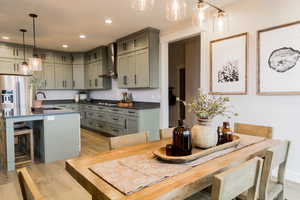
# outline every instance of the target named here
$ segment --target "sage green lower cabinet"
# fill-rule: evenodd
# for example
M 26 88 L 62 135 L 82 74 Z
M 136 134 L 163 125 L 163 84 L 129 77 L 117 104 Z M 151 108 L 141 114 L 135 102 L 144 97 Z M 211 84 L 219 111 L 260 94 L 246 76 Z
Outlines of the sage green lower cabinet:
M 82 126 L 96 131 L 108 133 L 115 136 L 118 136 L 140 132 L 149 131 L 149 138 L 151 141 L 159 139 L 159 115 L 160 109 L 147 109 L 143 110 L 127 109 L 111 107 L 100 106 L 94 105 L 81 105 L 81 113 L 83 113 L 84 117 L 82 122 Z
M 43 125 L 44 129 L 43 134 L 44 150 L 44 154 L 43 161 L 47 163 L 59 160 L 63 160 L 74 157 L 79 156 L 80 152 L 80 114 L 67 114 L 61 115 L 49 116 L 45 117 Z

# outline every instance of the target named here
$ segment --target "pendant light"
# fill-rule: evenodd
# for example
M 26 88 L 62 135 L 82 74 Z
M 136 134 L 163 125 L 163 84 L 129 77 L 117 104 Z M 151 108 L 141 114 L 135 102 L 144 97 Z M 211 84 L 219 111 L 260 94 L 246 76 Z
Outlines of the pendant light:
M 33 51 L 33 57 L 31 58 L 29 58 L 29 62 L 30 70 L 33 71 L 42 71 L 42 61 L 38 56 L 36 50 L 36 37 L 35 39 L 36 35 L 35 24 L 35 20 L 38 16 L 35 14 L 29 14 L 29 15 L 33 20 L 33 38 L 34 42 Z
M 185 1 L 186 0 L 167 0 L 166 9 L 166 18 L 170 21 L 179 21 L 185 18 L 186 14 L 187 5 Z
M 20 29 L 20 32 L 22 32 L 23 40 L 23 61 L 21 65 L 20 72 L 25 75 L 28 75 L 29 73 L 30 72 L 28 63 L 26 61 L 26 53 L 25 38 L 25 33 L 28 31 L 25 29 Z
M 151 10 L 153 8 L 154 4 L 154 0 L 131 0 L 132 2 L 132 8 L 133 8 L 138 11 L 144 11 Z
M 203 29 L 204 28 L 204 24 L 206 20 L 206 10 L 209 6 L 202 0 L 198 0 L 197 4 L 196 5 L 193 10 L 192 21 L 193 25 L 195 26 Z
M 227 14 L 222 10 L 218 10 L 218 12 L 215 16 L 214 21 L 214 32 L 219 33 L 223 33 L 227 31 L 228 29 L 228 21 Z

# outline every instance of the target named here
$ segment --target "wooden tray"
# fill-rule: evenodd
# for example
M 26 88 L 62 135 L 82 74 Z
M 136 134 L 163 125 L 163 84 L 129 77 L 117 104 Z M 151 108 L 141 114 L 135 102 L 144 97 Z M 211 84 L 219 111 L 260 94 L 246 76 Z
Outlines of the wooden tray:
M 208 155 L 213 153 L 227 149 L 233 147 L 237 146 L 240 142 L 240 137 L 236 135 L 232 135 L 232 141 L 227 143 L 210 148 L 209 149 L 193 148 L 192 153 L 191 155 L 187 156 L 167 156 L 166 153 L 166 147 L 162 147 L 154 152 L 152 153 L 160 159 L 171 163 L 182 163 L 189 162 Z

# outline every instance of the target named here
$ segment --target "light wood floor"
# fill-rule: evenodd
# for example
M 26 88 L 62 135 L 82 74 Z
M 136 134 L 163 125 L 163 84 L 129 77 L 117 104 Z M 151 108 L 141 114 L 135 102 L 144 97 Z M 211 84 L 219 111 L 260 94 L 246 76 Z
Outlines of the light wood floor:
M 35 164 L 28 167 L 29 172 L 32 177 L 46 200 L 91 200 L 91 196 L 65 171 L 64 161 L 55 162 L 46 164 Z M 93 154 L 99 152 L 109 150 L 108 141 L 107 137 L 101 135 L 93 132 L 82 129 L 81 136 L 81 141 L 82 147 L 81 156 Z M 17 179 L 15 172 L 8 172 L 0 171 L 0 199 L 7 200 L 22 200 L 22 199 Z M 289 200 L 300 200 L 300 185 L 298 184 L 288 182 L 286 190 L 286 198 Z

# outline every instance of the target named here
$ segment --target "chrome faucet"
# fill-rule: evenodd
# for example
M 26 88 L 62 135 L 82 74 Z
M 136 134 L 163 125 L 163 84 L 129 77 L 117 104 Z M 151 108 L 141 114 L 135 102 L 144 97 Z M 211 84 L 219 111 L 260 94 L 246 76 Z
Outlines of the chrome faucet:
M 35 98 L 37 101 L 37 97 L 39 94 L 43 95 L 44 99 L 46 99 L 46 96 L 44 92 L 38 91 L 37 93 L 36 91 Z

